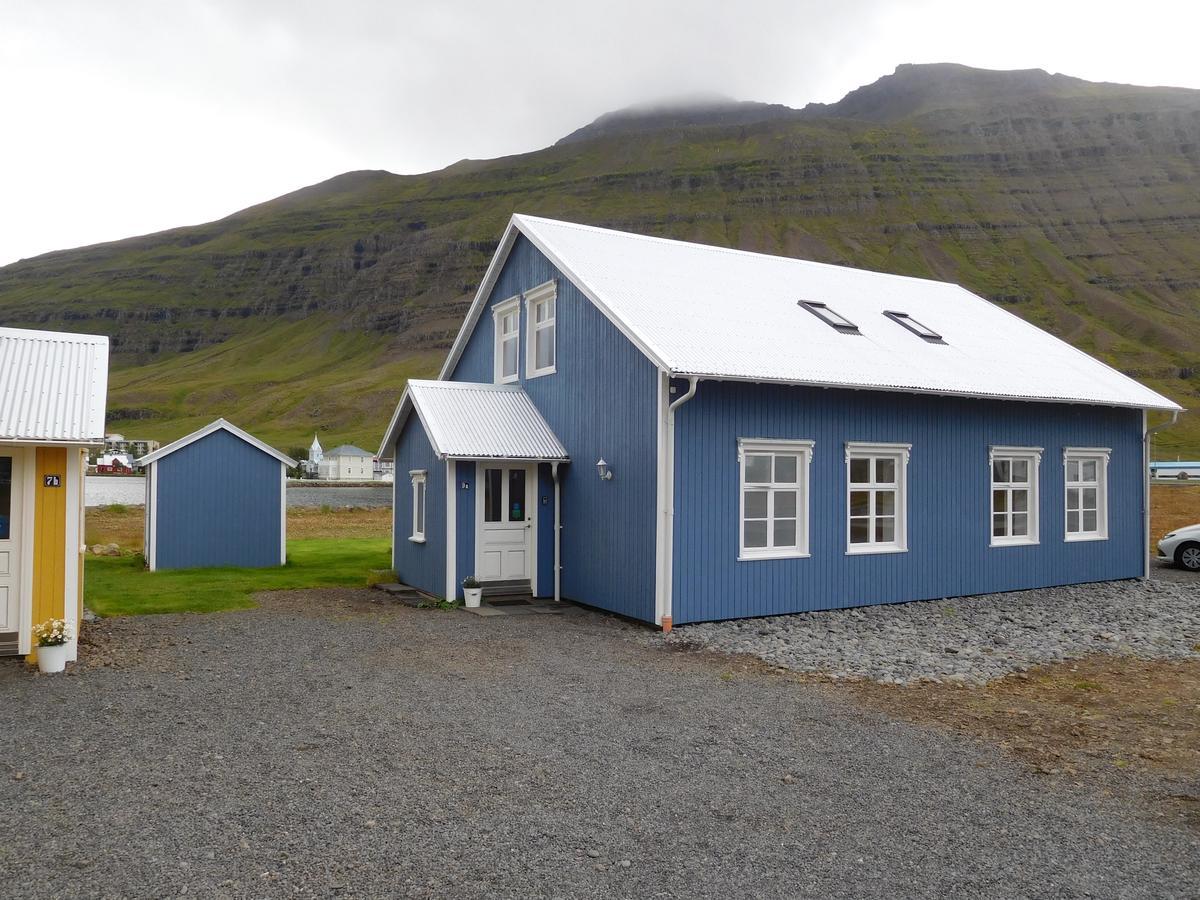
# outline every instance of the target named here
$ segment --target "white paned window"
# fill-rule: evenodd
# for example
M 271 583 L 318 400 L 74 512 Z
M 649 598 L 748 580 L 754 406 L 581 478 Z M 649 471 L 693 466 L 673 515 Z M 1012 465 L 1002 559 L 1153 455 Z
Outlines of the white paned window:
M 1064 448 L 1065 483 L 1065 540 L 1070 541 L 1108 539 L 1107 489 L 1107 470 L 1110 450 L 1099 448 Z
M 526 361 L 526 377 L 531 378 L 554 373 L 556 368 L 556 282 L 550 281 L 526 292 L 526 316 L 528 331 L 528 343 Z
M 808 555 L 809 470 L 814 444 L 810 441 L 771 441 L 739 439 L 740 483 L 739 559 L 802 557 Z
M 911 445 L 848 443 L 846 447 L 847 479 L 847 553 L 903 552 L 907 550 L 907 465 Z
M 494 358 L 494 379 L 496 383 L 512 382 L 518 380 L 520 332 L 520 311 L 519 298 L 515 297 L 496 305 L 493 312 L 495 337 Z
M 992 447 L 989 456 L 991 476 L 990 532 L 992 546 L 1035 544 L 1039 542 L 1038 498 L 1038 482 L 1042 448 Z
M 408 540 L 420 543 L 425 542 L 426 498 L 426 482 L 427 474 L 425 470 L 412 470 L 410 474 L 412 485 L 412 532 Z

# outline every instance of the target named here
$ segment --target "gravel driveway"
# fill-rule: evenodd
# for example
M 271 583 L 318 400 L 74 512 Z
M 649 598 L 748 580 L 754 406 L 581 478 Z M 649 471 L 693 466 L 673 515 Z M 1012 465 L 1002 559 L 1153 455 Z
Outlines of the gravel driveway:
M 946 733 L 903 724 L 853 705 L 835 686 L 804 683 L 744 660 L 676 650 L 646 641 L 644 629 L 591 613 L 493 618 L 376 605 L 374 591 L 335 590 L 266 595 L 259 609 L 227 613 L 109 620 L 91 632 L 99 643 L 73 676 L 37 676 L 15 661 L 0 663 L 0 887 L 5 896 L 243 896 L 322 895 L 651 897 L 808 896 L 1196 896 L 1200 891 L 1200 837 L 1137 817 L 1133 809 L 1025 771 L 990 749 Z
M 1151 579 L 1076 585 L 969 597 L 682 626 L 671 633 L 672 642 L 749 655 L 795 671 L 903 684 L 926 680 L 980 684 L 1009 673 L 1098 652 L 1125 654 L 1144 659 L 1200 659 L 1200 575 L 1155 563 Z

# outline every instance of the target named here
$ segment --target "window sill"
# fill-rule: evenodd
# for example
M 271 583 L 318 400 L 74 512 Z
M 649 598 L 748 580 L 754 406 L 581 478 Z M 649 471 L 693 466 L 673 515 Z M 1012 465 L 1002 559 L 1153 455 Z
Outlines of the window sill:
M 519 374 L 515 374 L 510 376 L 496 378 L 494 384 L 509 384 L 519 382 Z
M 1000 541 L 992 540 L 989 544 L 989 548 L 1025 547 L 1039 545 L 1040 541 L 1036 539 L 1024 539 L 1020 540 L 1008 540 Z
M 755 553 L 742 553 L 737 556 L 737 562 L 749 561 L 787 559 L 799 559 L 810 558 L 811 554 L 807 552 L 789 551 Z
M 1107 534 L 1091 533 L 1081 533 L 1077 534 L 1067 533 L 1064 539 L 1065 542 L 1079 542 L 1102 541 L 1108 540 Z
M 866 545 L 852 545 L 845 550 L 845 555 L 870 555 L 879 554 L 902 553 L 908 552 L 907 546 L 885 545 L 876 545 L 868 544 Z
M 527 371 L 526 376 L 526 380 L 534 379 L 542 376 L 554 374 L 556 373 L 556 366 L 532 371 Z
M 407 541 L 420 544 L 424 544 L 427 540 L 422 536 L 410 536 Z

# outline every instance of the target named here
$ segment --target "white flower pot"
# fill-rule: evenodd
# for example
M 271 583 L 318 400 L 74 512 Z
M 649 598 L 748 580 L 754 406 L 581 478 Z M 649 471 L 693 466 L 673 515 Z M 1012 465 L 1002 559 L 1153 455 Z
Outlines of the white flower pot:
M 43 673 L 58 673 L 64 671 L 68 653 L 68 644 L 50 646 L 38 646 L 37 651 L 38 670 Z
M 480 606 L 482 594 L 482 588 L 464 588 L 464 600 L 466 608 L 476 608 Z

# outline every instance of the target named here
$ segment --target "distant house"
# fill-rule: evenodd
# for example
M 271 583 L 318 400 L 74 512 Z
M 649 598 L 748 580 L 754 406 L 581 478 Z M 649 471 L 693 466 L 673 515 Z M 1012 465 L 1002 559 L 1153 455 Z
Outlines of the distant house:
M 1194 479 L 1200 479 L 1200 461 L 1180 461 L 1156 461 L 1150 463 L 1150 470 L 1152 477 L 1156 480 L 1171 480 L 1186 481 Z
M 96 474 L 132 474 L 134 469 L 133 462 L 127 454 L 121 453 L 106 453 L 100 455 L 97 459 L 95 466 Z
M 83 490 L 88 446 L 103 442 L 109 345 L 107 337 L 0 328 L 0 654 L 29 654 L 32 662 L 36 657 L 31 628 L 51 618 L 63 618 L 78 631 L 83 600 L 83 567 L 80 553 L 84 537 Z M 67 658 L 76 659 L 77 638 L 71 642 Z
M 906 601 L 1141 576 L 1148 563 L 1145 410 L 1179 411 L 1177 404 L 958 285 L 642 236 L 518 215 L 505 232 L 437 381 L 409 381 L 383 439 L 379 456 L 396 460 L 393 563 L 402 580 L 433 595 L 457 597 L 464 576 L 541 596 L 564 597 L 661 625 Z
M 203 428 L 162 448 L 137 461 L 146 471 L 145 557 L 150 570 L 208 567 L 267 567 L 286 563 L 286 472 L 297 462 L 221 418 Z
M 323 453 L 323 457 L 317 468 L 319 478 L 323 480 L 340 481 L 373 481 L 373 454 L 352 445 L 341 445 Z

